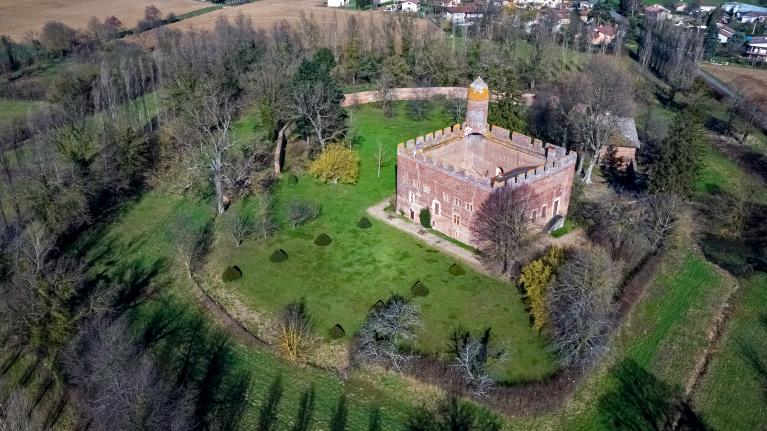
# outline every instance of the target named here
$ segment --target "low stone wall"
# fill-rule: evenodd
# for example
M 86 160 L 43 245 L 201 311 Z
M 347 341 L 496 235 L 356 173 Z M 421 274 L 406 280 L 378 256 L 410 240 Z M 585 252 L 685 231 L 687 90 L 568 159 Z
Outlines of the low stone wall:
M 444 96 L 451 99 L 466 99 L 467 95 L 467 91 L 466 87 L 424 87 L 420 88 L 397 88 L 391 89 L 391 96 L 393 100 L 410 100 L 427 99 L 436 96 Z M 380 100 L 378 90 L 345 94 L 345 98 L 341 105 L 342 107 L 346 107 L 376 102 Z

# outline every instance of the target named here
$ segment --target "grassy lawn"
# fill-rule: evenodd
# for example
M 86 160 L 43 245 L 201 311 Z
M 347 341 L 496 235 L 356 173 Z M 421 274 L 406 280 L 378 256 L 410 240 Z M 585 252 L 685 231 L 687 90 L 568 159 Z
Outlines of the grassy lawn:
M 612 407 L 622 404 L 627 412 L 638 407 L 628 388 L 620 383 L 628 372 L 647 392 L 652 392 L 652 387 L 671 387 L 670 392 L 678 394 L 694 366 L 696 356 L 705 345 L 707 327 L 718 307 L 720 300 L 732 286 L 728 285 L 714 267 L 697 254 L 682 249 L 674 251 L 662 265 L 659 275 L 650 286 L 622 330 L 615 339 L 606 362 L 607 366 L 591 376 L 581 385 L 567 408 L 556 415 L 554 429 L 582 430 L 615 429 L 615 421 L 621 413 Z M 633 429 L 649 429 L 649 424 L 638 421 Z
M 0 123 L 18 118 L 24 118 L 28 112 L 39 106 L 40 102 L 15 100 L 13 99 L 0 98 Z
M 706 376 L 695 393 L 694 404 L 706 421 L 716 429 L 744 430 L 749 429 L 763 429 L 767 424 L 767 362 L 767 275 L 760 274 L 749 279 L 741 280 L 741 287 L 735 298 L 733 305 L 733 313 L 722 336 L 721 347 L 712 360 Z
M 379 109 L 369 106 L 351 112 L 351 124 L 362 138 L 359 147 L 362 164 L 359 184 L 352 186 L 321 184 L 307 176 L 300 176 L 297 186 L 281 182 L 275 195 L 277 210 L 283 212 L 286 202 L 298 197 L 314 200 L 322 204 L 322 214 L 316 221 L 294 230 L 286 227 L 277 235 L 267 240 L 246 242 L 239 248 L 227 245 L 216 248 L 213 267 L 221 270 L 229 265 L 238 265 L 243 271 L 243 278 L 228 285 L 249 307 L 274 314 L 287 303 L 306 296 L 309 311 L 315 317 L 319 334 L 327 337 L 327 331 L 338 322 L 350 336 L 359 328 L 371 306 L 377 301 L 395 293 L 410 295 L 410 287 L 419 279 L 431 290 L 430 296 L 414 299 L 422 308 L 424 323 L 416 344 L 418 350 L 442 354 L 453 328 L 458 327 L 478 331 L 490 326 L 512 359 L 496 366 L 495 372 L 500 380 L 514 382 L 540 378 L 553 372 L 555 364 L 546 348 L 545 342 L 532 331 L 519 294 L 514 286 L 481 275 L 468 269 L 464 276 L 449 275 L 448 269 L 455 261 L 405 234 L 374 220 L 371 229 L 360 229 L 355 225 L 368 207 L 393 194 L 395 187 L 395 167 L 393 162 L 385 167 L 380 178 L 376 176 L 374 154 L 378 141 L 382 142 L 394 156 L 397 142 L 440 128 L 450 123 L 435 111 L 426 121 L 414 122 L 404 115 L 401 104 L 399 114 L 391 119 L 383 117 Z M 268 260 L 275 249 L 284 249 L 290 257 L 287 261 L 275 264 Z M 313 245 L 314 237 L 322 233 L 329 235 L 334 241 L 328 248 Z
M 102 231 L 92 233 L 91 242 L 85 241 L 82 245 L 87 251 L 86 258 L 92 279 L 107 277 L 117 285 L 139 285 L 148 280 L 152 289 L 159 291 L 152 300 L 137 308 L 133 314 L 134 327 L 138 335 L 143 334 L 155 317 L 170 310 L 181 310 L 183 314 L 196 315 L 198 307 L 192 296 L 192 286 L 173 259 L 171 226 L 179 217 L 189 223 L 201 225 L 211 218 L 213 207 L 206 201 L 196 201 L 158 192 L 150 192 L 125 208 L 115 222 Z M 293 365 L 270 353 L 231 342 L 233 356 L 227 367 L 228 372 L 241 372 L 247 376 L 247 403 L 243 415 L 243 429 L 255 429 L 274 382 L 280 376 L 282 383 L 282 392 L 273 429 L 290 429 L 295 420 L 300 398 L 308 388 L 313 387 L 316 392 L 313 424 L 316 429 L 326 429 L 342 395 L 347 396 L 347 429 L 366 429 L 371 409 L 380 406 L 382 429 L 401 429 L 404 418 L 411 405 L 418 404 L 414 396 L 404 391 L 405 384 L 396 376 L 382 377 L 376 383 L 354 374 L 344 382 L 332 373 Z M 178 351 L 182 342 L 173 335 L 184 331 L 176 331 L 165 341 L 165 348 L 158 348 L 160 359 L 164 359 L 163 350 Z M 173 323 L 192 318 L 173 315 Z

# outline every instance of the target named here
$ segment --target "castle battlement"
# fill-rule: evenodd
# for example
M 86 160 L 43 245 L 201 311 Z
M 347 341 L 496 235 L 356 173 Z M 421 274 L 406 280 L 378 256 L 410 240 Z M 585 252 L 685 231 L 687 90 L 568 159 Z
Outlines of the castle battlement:
M 451 143 L 464 138 L 462 123 L 448 127 L 425 134 L 398 144 L 397 149 L 398 156 L 410 157 L 426 165 L 444 172 L 455 178 L 490 190 L 503 185 L 523 184 L 532 182 L 564 167 L 575 163 L 577 156 L 575 152 L 566 149 L 501 127 L 493 125 L 485 136 L 489 140 L 521 152 L 545 158 L 545 162 L 539 166 L 520 172 L 516 169 L 491 178 L 482 177 L 462 168 L 435 158 L 428 155 L 428 151 Z

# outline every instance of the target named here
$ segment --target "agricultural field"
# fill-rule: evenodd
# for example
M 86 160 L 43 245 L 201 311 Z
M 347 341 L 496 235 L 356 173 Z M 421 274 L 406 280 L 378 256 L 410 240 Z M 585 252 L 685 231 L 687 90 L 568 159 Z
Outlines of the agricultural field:
M 89 19 L 94 16 L 100 19 L 113 15 L 120 19 L 126 28 L 134 27 L 136 22 L 144 16 L 144 10 L 146 6 L 153 4 L 164 14 L 173 13 L 180 15 L 207 7 L 208 3 L 192 0 L 138 0 L 134 1 L 112 0 L 31 0 L 22 2 L 9 0 L 0 0 L 0 32 L 16 39 L 21 39 L 30 31 L 38 34 L 44 23 L 50 20 L 56 20 L 75 28 L 85 28 Z
M 750 99 L 754 102 L 764 107 L 767 103 L 767 70 L 727 65 L 718 65 L 706 63 L 701 63 L 701 68 L 713 75 L 722 82 L 734 89 L 743 88 Z

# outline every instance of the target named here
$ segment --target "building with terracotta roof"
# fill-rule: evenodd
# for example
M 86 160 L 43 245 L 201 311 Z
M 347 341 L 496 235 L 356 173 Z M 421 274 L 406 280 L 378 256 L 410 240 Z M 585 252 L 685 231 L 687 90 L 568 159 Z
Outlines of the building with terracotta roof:
M 577 154 L 565 149 L 488 123 L 490 90 L 481 78 L 477 78 L 468 88 L 466 117 L 464 122 L 407 141 L 398 145 L 397 158 L 397 211 L 415 221 L 422 209 L 429 209 L 433 228 L 459 241 L 476 246 L 473 230 L 476 212 L 495 189 L 506 187 L 529 187 L 528 216 L 536 229 L 544 229 L 562 221 L 568 210 Z

